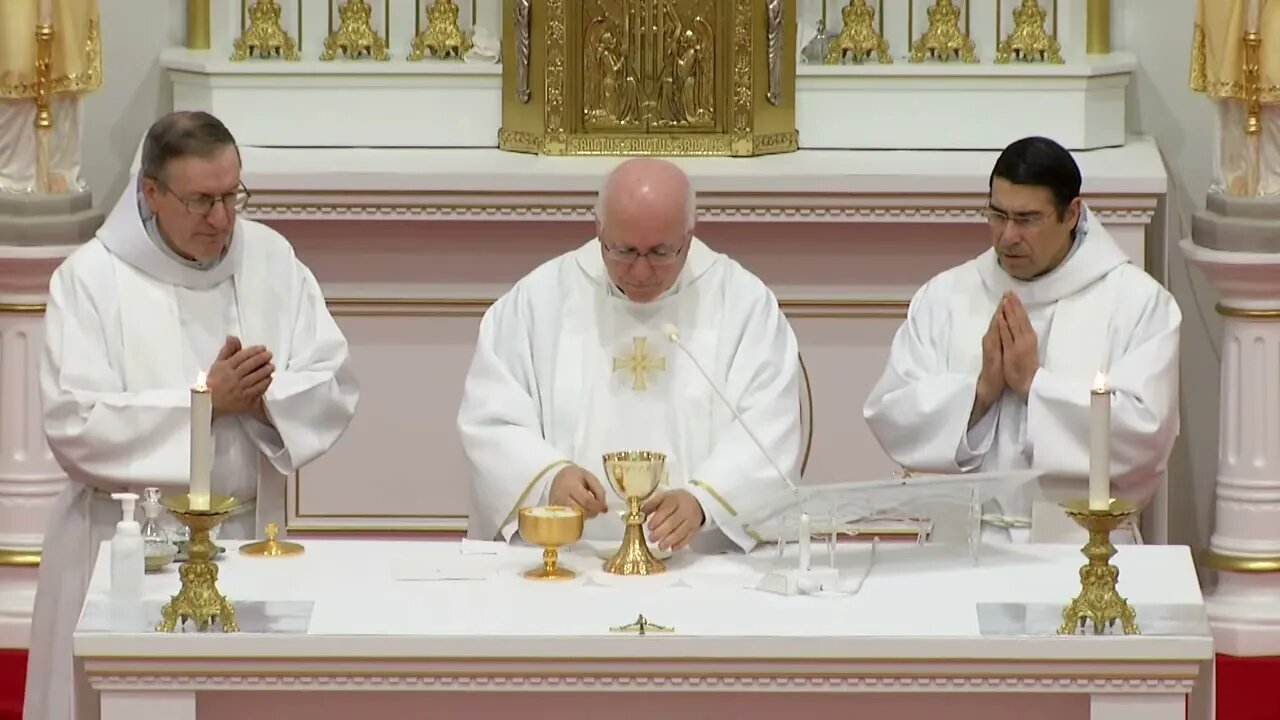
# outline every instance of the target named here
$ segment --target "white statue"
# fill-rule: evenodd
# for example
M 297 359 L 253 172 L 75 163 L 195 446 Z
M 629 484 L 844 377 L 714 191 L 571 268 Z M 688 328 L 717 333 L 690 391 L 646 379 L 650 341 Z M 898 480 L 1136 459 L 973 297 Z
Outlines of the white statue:
M 8 0 L 0 6 L 0 192 L 34 193 L 46 188 L 50 192 L 78 192 L 86 189 L 81 175 L 81 103 L 83 96 L 101 87 L 102 75 L 98 4 L 96 0 Z M 38 134 L 36 126 L 37 106 L 37 27 L 41 23 L 53 27 L 51 62 L 50 105 L 52 127 Z M 47 145 L 47 177 L 39 177 L 38 159 L 42 134 Z
M 1218 125 L 1217 142 L 1214 149 L 1214 181 L 1211 191 L 1233 196 L 1252 197 L 1280 197 L 1280 90 L 1280 0 L 1198 0 L 1192 52 L 1190 87 L 1210 98 L 1216 104 Z M 1245 69 L 1254 55 L 1257 59 L 1256 78 Z M 1250 124 L 1250 98 L 1257 100 L 1254 111 L 1257 123 Z M 1246 38 L 1249 33 L 1257 33 L 1256 50 L 1252 50 Z

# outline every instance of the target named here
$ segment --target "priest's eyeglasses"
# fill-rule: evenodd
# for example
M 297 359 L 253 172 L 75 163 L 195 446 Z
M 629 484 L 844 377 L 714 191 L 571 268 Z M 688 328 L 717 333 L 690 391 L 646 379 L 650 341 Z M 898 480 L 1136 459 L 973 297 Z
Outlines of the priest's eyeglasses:
M 1011 222 L 1019 229 L 1033 229 L 1045 221 L 1045 215 L 1037 213 L 1012 215 L 988 205 L 983 210 L 988 223 L 994 226 L 1002 226 Z
M 634 248 L 616 248 L 601 242 L 602 246 L 610 259 L 625 264 L 633 264 L 641 258 L 647 259 L 652 266 L 663 266 L 673 264 L 685 250 L 685 246 L 674 248 L 667 246 L 658 246 L 644 253 L 640 253 Z
M 200 215 L 208 215 L 216 203 L 223 203 L 225 210 L 240 212 L 247 208 L 251 194 L 241 182 L 236 191 L 217 197 L 206 195 L 200 195 L 190 198 L 182 196 L 166 185 L 160 183 L 162 187 L 184 203 L 189 213 Z

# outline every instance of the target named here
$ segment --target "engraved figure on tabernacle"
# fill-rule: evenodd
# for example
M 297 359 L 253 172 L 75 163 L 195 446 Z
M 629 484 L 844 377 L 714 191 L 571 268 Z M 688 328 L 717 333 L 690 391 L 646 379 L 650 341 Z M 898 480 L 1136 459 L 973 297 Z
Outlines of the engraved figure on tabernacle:
M 708 22 L 701 15 L 694 18 L 693 27 L 686 30 L 672 6 L 666 6 L 671 28 L 666 45 L 668 49 L 664 70 L 659 87 L 657 125 L 662 126 L 708 127 L 713 124 L 714 84 L 713 51 L 712 44 L 714 33 Z
M 778 104 L 780 96 L 781 76 L 782 28 L 782 19 L 783 11 L 782 0 L 767 0 L 766 12 L 767 22 L 767 60 L 769 72 L 769 85 L 767 95 L 769 102 L 774 105 Z
M 531 42 L 530 7 L 531 0 L 516 0 L 514 8 L 514 23 L 516 31 L 516 54 L 517 96 L 521 103 L 528 102 L 531 96 L 529 77 L 529 69 L 531 58 L 530 46 Z
M 639 123 L 639 85 L 629 66 L 627 48 L 619 40 L 615 29 L 607 26 L 601 17 L 586 31 L 587 41 L 596 48 L 595 53 L 586 53 L 587 65 L 584 72 L 586 99 L 584 106 L 585 122 L 590 127 L 619 127 L 632 126 Z

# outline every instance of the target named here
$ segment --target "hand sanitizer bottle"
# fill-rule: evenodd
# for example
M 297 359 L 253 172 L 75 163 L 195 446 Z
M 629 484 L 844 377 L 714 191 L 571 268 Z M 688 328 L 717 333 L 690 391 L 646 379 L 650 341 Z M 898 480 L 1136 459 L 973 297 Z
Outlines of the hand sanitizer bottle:
M 134 493 L 114 493 L 112 498 L 122 503 L 122 520 L 116 524 L 116 531 L 111 543 L 111 578 L 110 595 L 112 632 L 144 632 L 145 621 L 142 609 L 142 587 L 144 572 L 144 547 L 139 523 L 135 519 L 135 504 L 139 496 Z

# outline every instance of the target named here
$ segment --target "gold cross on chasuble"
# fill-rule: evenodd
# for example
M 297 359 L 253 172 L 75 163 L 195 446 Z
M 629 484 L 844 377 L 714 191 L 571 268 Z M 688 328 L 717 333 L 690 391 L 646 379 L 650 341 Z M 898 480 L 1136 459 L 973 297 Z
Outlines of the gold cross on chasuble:
M 647 339 L 642 337 L 633 337 L 633 350 L 632 355 L 614 358 L 613 363 L 613 371 L 625 370 L 631 373 L 633 377 L 633 390 L 642 391 L 646 389 L 648 372 L 653 371 L 666 371 L 665 357 L 656 357 L 648 354 L 646 349 Z

